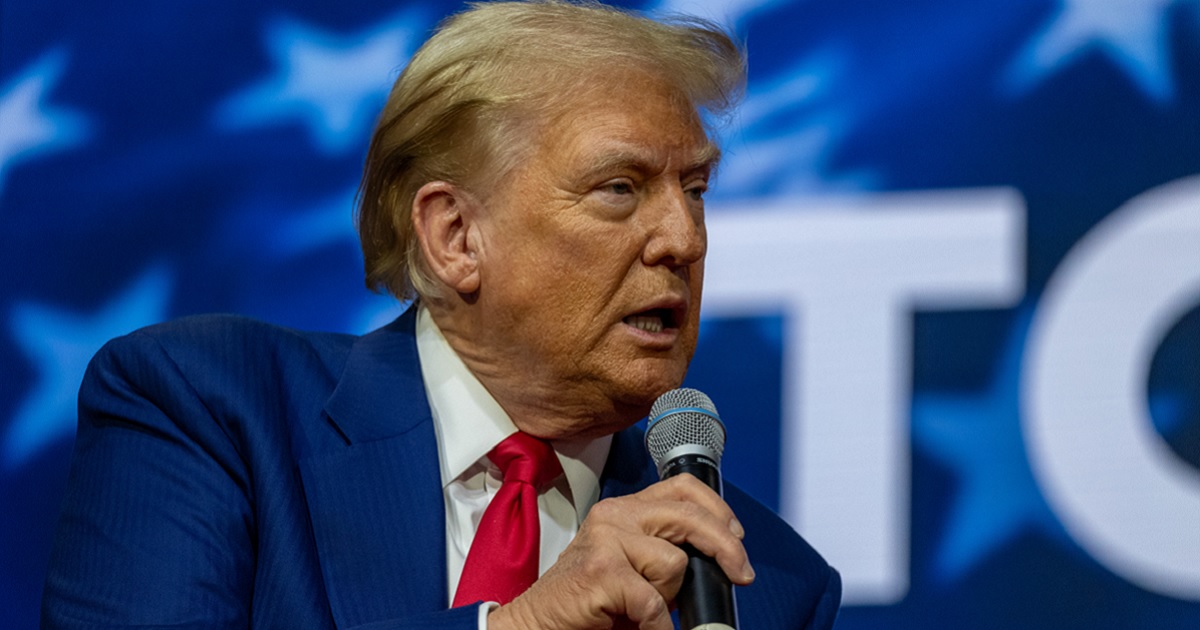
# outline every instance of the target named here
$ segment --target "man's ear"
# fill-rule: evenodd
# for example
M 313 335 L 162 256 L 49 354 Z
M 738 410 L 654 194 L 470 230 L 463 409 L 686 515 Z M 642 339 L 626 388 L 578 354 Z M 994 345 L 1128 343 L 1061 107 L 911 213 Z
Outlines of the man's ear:
M 428 268 L 440 281 L 460 294 L 472 294 L 480 289 L 480 274 L 476 248 L 476 221 L 481 209 L 474 197 L 458 186 L 444 181 L 433 181 L 425 184 L 418 190 L 413 200 L 412 221 Z

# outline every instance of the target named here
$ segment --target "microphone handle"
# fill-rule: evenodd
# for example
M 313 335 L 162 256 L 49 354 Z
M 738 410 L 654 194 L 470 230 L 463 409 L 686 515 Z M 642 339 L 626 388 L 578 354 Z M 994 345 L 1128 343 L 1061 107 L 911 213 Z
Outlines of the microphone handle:
M 736 608 L 731 582 L 714 559 L 701 553 L 690 545 L 682 545 L 689 558 L 681 588 L 676 598 L 682 630 L 737 630 Z M 723 494 L 720 473 L 716 465 L 708 458 L 701 455 L 690 454 L 671 459 L 662 474 L 663 479 L 687 472 L 698 478 L 720 495 Z

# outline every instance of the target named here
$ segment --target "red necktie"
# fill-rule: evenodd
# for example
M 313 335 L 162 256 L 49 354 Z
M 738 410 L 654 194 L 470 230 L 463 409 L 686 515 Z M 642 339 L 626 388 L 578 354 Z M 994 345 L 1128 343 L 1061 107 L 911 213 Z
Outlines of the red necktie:
M 538 489 L 561 474 L 562 469 L 549 443 L 519 431 L 505 439 L 490 452 L 488 457 L 503 473 L 502 485 L 485 510 L 468 554 L 453 603 L 456 607 L 480 601 L 493 601 L 506 604 L 529 588 L 538 577 L 540 538 L 540 530 L 537 500 Z

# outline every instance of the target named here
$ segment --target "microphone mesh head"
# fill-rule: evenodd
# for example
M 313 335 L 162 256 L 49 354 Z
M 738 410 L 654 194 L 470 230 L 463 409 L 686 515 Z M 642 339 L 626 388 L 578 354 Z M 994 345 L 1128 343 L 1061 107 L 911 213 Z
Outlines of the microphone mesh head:
M 646 446 L 656 465 L 661 467 L 667 454 L 674 449 L 686 445 L 696 445 L 708 448 L 715 456 L 715 463 L 719 466 L 725 442 L 725 429 L 710 398 L 702 392 L 687 387 L 666 392 L 656 400 L 650 412 L 651 422 L 646 433 Z

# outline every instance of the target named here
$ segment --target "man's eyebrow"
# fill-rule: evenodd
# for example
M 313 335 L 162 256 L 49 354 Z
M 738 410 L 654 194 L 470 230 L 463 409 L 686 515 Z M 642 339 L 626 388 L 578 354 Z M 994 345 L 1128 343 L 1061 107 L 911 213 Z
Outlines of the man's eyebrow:
M 644 154 L 637 151 L 621 150 L 599 156 L 589 165 L 589 172 L 599 173 L 626 168 L 646 172 L 655 170 L 654 162 Z M 712 142 L 706 142 L 703 146 L 696 150 L 687 164 L 682 168 L 682 172 L 688 173 L 708 168 L 714 171 L 721 156 L 721 150 Z
M 706 168 L 715 171 L 718 164 L 721 158 L 721 152 L 718 146 L 712 142 L 707 142 L 704 146 L 699 149 L 693 158 L 691 164 L 684 171 L 691 171 L 700 170 Z

